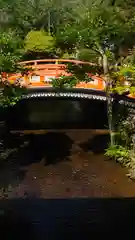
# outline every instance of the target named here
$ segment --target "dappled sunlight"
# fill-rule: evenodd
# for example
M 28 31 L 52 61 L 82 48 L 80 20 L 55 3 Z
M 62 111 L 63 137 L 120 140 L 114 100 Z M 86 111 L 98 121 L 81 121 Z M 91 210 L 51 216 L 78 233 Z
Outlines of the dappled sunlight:
M 0 196 L 8 199 L 21 197 L 22 198 L 38 197 L 43 198 L 59 198 L 64 197 L 68 198 L 83 197 L 112 197 L 135 196 L 135 183 L 129 180 L 126 176 L 126 171 L 119 165 L 112 161 L 107 159 L 103 154 L 105 145 L 107 144 L 108 136 L 103 135 L 99 135 L 97 129 L 94 133 L 81 130 L 67 131 L 67 130 L 63 133 L 58 131 L 54 132 L 49 132 L 45 134 L 28 135 L 24 140 L 24 144 L 19 144 L 21 145 L 15 153 L 10 155 L 9 160 L 1 170 L 2 171 L 0 175 L 2 192 Z

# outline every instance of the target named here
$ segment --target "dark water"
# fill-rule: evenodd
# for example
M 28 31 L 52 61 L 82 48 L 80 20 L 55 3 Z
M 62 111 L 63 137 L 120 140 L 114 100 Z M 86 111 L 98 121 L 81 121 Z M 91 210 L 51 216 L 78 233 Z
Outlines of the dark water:
M 35 98 L 33 99 L 26 99 L 19 102 L 15 107 L 11 108 L 8 114 L 8 126 L 12 129 L 17 129 L 15 130 L 24 129 L 47 129 L 45 128 L 52 129 L 81 129 L 79 128 L 85 129 L 89 128 L 94 129 L 102 129 L 106 128 L 108 124 L 106 108 L 106 102 L 102 101 L 87 99 L 64 98 L 59 98 L 45 99 L 43 98 L 39 99 Z
M 133 182 L 126 177 L 126 170 L 116 163 L 105 158 L 102 151 L 106 146 L 108 135 L 101 135 L 97 132 L 81 131 L 76 130 L 63 133 L 49 133 L 45 135 L 30 136 L 25 139 L 25 146 L 20 147 L 18 152 L 12 153 L 7 164 L 1 165 L 0 180 L 1 193 L 0 208 L 0 218 L 1 234 L 5 233 L 5 239 L 39 239 L 60 239 L 66 236 L 67 238 L 90 239 L 91 236 L 94 240 L 98 234 L 104 238 L 108 233 L 114 235 L 117 231 L 130 234 L 134 228 L 133 228 L 135 208 L 135 182 Z M 6 226 L 7 231 L 4 230 L 4 226 Z M 17 141 L 19 146 L 19 139 Z

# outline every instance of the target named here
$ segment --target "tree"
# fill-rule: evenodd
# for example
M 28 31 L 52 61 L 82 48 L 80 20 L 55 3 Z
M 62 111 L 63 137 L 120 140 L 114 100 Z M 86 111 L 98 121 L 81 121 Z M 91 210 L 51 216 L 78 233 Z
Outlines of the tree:
M 55 33 L 58 26 L 64 23 L 71 22 L 75 19 L 74 10 L 78 4 L 77 0 L 74 1 L 70 0 L 65 1 L 61 0 L 58 1 L 54 0 L 21 0 L 16 1 L 16 0 L 11 1 L 9 0 L 0 0 L 0 8 L 2 13 L 0 19 L 0 24 L 1 28 L 8 29 L 8 28 L 15 29 L 21 36 L 23 38 L 26 36 L 29 31 L 34 30 L 39 30 L 43 29 L 49 33 Z
M 0 97 L 0 104 L 1 106 L 5 106 L 14 105 L 19 99 L 21 95 L 21 93 L 23 89 L 21 88 L 20 90 L 20 86 L 13 85 L 8 82 L 8 74 L 19 72 L 24 70 L 22 68 L 18 63 L 18 61 L 21 59 L 23 51 L 22 48 L 23 44 L 19 37 L 16 36 L 15 33 L 9 31 L 8 33 L 4 32 L 5 33 L 1 32 L 0 35 L 0 88 L 1 92 Z
M 54 37 L 48 35 L 48 33 L 42 30 L 43 31 L 30 31 L 27 35 L 24 41 L 25 45 L 24 44 L 25 52 L 27 55 L 28 57 L 28 54 L 32 54 L 33 56 L 34 52 L 36 55 L 40 55 L 42 52 L 42 55 L 46 53 L 47 54 L 53 54 L 55 50 L 54 47 L 55 41 Z
M 127 167 L 129 172 L 128 174 L 127 174 L 130 178 L 135 179 L 135 116 L 134 118 L 135 112 L 134 101 L 133 101 L 131 106 L 127 106 L 126 104 L 117 104 L 117 108 L 119 106 L 118 112 L 117 110 L 116 112 L 117 116 L 115 117 L 115 121 L 117 133 L 115 137 L 115 145 L 111 146 L 108 147 L 105 154 L 106 155 L 110 158 L 110 157 L 114 159 L 125 167 Z M 121 66 L 118 67 L 116 72 L 113 72 L 114 77 L 117 79 L 115 87 L 111 90 L 121 94 L 122 94 L 126 92 L 128 94 L 132 94 L 132 96 L 135 96 L 135 61 L 134 63 L 135 56 L 134 49 L 129 53 L 131 54 L 121 61 Z M 129 84 L 126 86 L 122 84 L 125 81 Z
M 74 52 L 77 57 L 80 49 L 85 48 L 92 50 L 99 59 L 102 66 L 104 75 L 104 79 L 106 83 L 107 104 L 108 112 L 108 120 L 110 132 L 111 142 L 112 146 L 114 143 L 113 129 L 112 122 L 112 110 L 111 89 L 113 81 L 110 73 L 116 69 L 115 62 L 116 64 L 116 56 L 118 52 L 119 47 L 123 44 L 127 46 L 129 42 L 129 39 L 131 35 L 131 30 L 133 22 L 128 20 L 127 17 L 122 14 L 119 9 L 111 6 L 106 9 L 105 7 L 101 6 L 97 6 L 93 5 L 90 9 L 86 8 L 76 20 L 75 24 L 68 24 L 62 28 L 57 32 L 56 39 L 57 44 L 70 53 L 70 52 Z
M 19 1 L 14 0 L 10 1 L 11 0 L 0 0 L 0 25 L 1 29 L 7 30 L 8 28 L 15 29 L 20 35 L 23 39 L 29 31 L 34 30 L 38 30 L 43 29 L 48 32 L 55 34 L 58 28 L 63 24 L 71 23 L 75 22 L 77 16 L 82 14 L 85 8 L 90 8 L 94 5 L 95 6 L 103 7 L 107 9 L 108 7 L 113 6 L 120 7 L 121 11 L 129 17 L 134 14 L 135 5 L 133 0 L 126 1 L 118 0 L 66 0 L 68 1 L 60 0 L 17 0 Z
M 19 37 L 15 35 L 17 34 L 10 31 L 8 32 L 1 32 L 0 35 L 0 73 L 5 72 L 10 73 L 15 71 L 16 73 L 17 68 L 17 64 L 20 59 L 21 59 L 23 52 L 23 43 Z
M 4 13 L 7 15 L 8 21 L 6 21 L 6 25 L 7 29 L 10 28 L 17 31 L 17 33 L 19 33 L 21 37 L 25 37 L 25 36 L 29 31 L 33 29 L 38 28 L 38 24 L 43 16 L 46 14 L 47 14 L 46 7 L 46 2 L 48 1 L 42 0 L 23 0 L 25 1 L 20 0 L 16 1 L 15 0 L 11 1 L 8 0 L 4 1 L 4 4 L 1 3 Z M 3 2 L 2 0 L 0 1 Z

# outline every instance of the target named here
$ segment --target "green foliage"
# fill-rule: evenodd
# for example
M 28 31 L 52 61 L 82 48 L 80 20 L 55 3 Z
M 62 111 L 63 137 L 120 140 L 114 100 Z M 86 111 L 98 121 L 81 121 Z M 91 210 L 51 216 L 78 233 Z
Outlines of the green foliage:
M 53 37 L 48 35 L 45 31 L 30 31 L 27 35 L 25 39 L 25 51 L 34 52 L 46 52 L 44 51 L 48 52 L 52 51 L 54 47 L 54 39 Z
M 114 73 L 114 74 L 120 78 L 122 78 L 122 77 L 126 79 L 124 80 L 131 81 L 135 79 L 135 67 L 132 65 L 127 65 L 125 64 L 117 68 L 119 70 Z
M 125 109 L 125 108 L 122 110 L 126 110 L 125 113 L 122 114 L 115 119 L 115 123 L 118 119 L 117 126 L 117 133 L 115 136 L 115 145 L 107 147 L 109 148 L 107 149 L 105 155 L 110 158 L 115 160 L 127 168 L 129 173 L 127 174 L 130 178 L 135 179 L 135 126 L 134 109 Z
M 92 62 L 97 63 L 98 63 L 99 59 L 99 55 L 94 50 L 90 49 L 80 49 L 79 52 L 78 56 L 79 60 Z
M 51 1 L 45 0 L 17 0 L 19 1 L 14 0 L 10 1 L 11 0 L 5 0 L 7 1 L 0 0 L 0 9 L 3 9 L 2 14 L 4 11 L 4 21 L 0 21 L 0 27 L 6 29 L 10 28 L 12 29 L 16 29 L 17 31 L 21 36 L 23 39 L 27 34 L 28 32 L 32 30 L 38 30 L 43 29 L 46 31 L 55 33 L 57 28 L 58 28 L 61 24 L 69 22 L 68 21 L 72 22 L 75 18 L 75 13 L 76 7 L 79 3 L 77 0 L 73 1 L 69 0 L 65 1 L 61 0 L 49 0 Z
M 6 32 L 1 32 L 0 35 L 0 70 L 0 74 L 3 72 L 9 73 L 14 72 L 16 72 L 19 66 L 18 67 L 18 62 L 21 58 L 23 52 L 22 47 L 22 42 L 19 37 L 16 36 L 14 32 L 9 31 L 8 33 Z M 20 68 L 19 69 L 20 71 Z
M 96 6 L 92 6 L 91 9 L 86 9 L 86 11 L 76 21 L 74 24 L 68 24 L 63 26 L 63 29 L 57 33 L 56 37 L 58 45 L 59 44 L 63 44 L 62 47 L 70 51 L 71 49 L 75 49 L 76 45 L 79 45 L 79 47 L 83 47 L 91 49 L 101 54 L 101 52 L 108 48 L 113 47 L 119 46 L 125 38 L 129 32 L 130 31 L 129 26 L 126 22 L 126 18 L 122 16 L 118 10 L 113 7 L 108 7 L 108 8 Z
M 72 87 L 76 85 L 78 81 L 77 78 L 76 78 L 73 76 L 60 76 L 60 77 L 53 79 L 52 80 L 52 85 L 53 87 L 64 88 Z
M 3 82 L 1 83 L 0 96 L 0 107 L 5 108 L 9 107 L 10 106 L 14 106 L 22 97 L 22 95 L 26 93 L 26 88 L 22 87 L 19 85 L 11 84 L 7 81 L 6 80 L 3 84 Z
M 74 59 L 74 55 L 72 54 L 68 54 L 70 53 L 66 52 L 62 54 L 61 58 L 64 59 Z
M 102 66 L 101 66 L 94 64 L 80 64 L 69 63 L 65 64 L 67 65 L 67 71 L 73 75 L 78 79 L 78 82 L 83 81 L 88 82 L 92 80 L 89 76 L 89 73 L 95 74 L 99 73 L 97 74 L 102 74 L 103 72 Z
M 62 0 L 17 0 L 19 1 L 14 0 L 10 1 L 11 0 L 0 0 L 0 10 L 1 8 L 0 14 L 1 16 L 0 21 L 0 25 L 1 29 L 12 29 L 12 30 L 16 29 L 17 33 L 19 33 L 24 38 L 28 32 L 32 30 L 38 30 L 43 29 L 48 32 L 50 27 L 51 32 L 56 33 L 58 29 L 63 25 L 67 25 L 67 23 L 72 23 L 76 22 L 76 19 L 82 18 L 87 9 L 91 9 L 96 6 L 100 9 L 107 9 L 111 7 L 120 7 L 119 11 L 125 15 L 132 16 L 131 12 L 134 13 L 134 3 L 130 0 L 128 4 L 126 1 L 116 0 L 94 0 L 96 1 L 90 0 L 73 0 L 75 1 L 69 0 L 64 1 Z
M 114 146 L 109 146 L 107 150 L 106 148 L 106 152 L 105 155 L 110 158 L 114 159 L 120 163 L 124 165 L 126 165 L 128 161 L 129 157 L 129 150 L 125 149 L 123 146 L 117 145 L 112 145 Z
M 105 155 L 110 158 L 113 159 L 114 159 L 123 166 L 127 168 L 128 168 L 128 172 L 127 176 L 130 177 L 130 178 L 135 180 L 135 152 L 132 150 L 128 150 L 122 146 L 120 145 L 115 145 L 113 146 L 109 146 L 107 150 L 106 151 Z
M 112 88 L 112 92 L 117 92 L 118 94 L 122 94 L 127 91 L 128 91 L 132 94 L 134 94 L 135 92 L 135 66 L 130 63 L 131 64 L 127 64 L 125 60 L 123 64 L 123 62 L 120 64 L 122 64 L 121 66 L 117 66 L 113 72 L 112 71 L 111 76 L 115 81 L 115 83 Z M 128 84 L 127 86 L 125 83 L 126 81 Z
M 100 74 L 102 72 L 102 68 L 100 66 L 85 64 L 87 65 L 81 64 L 67 63 L 67 72 L 68 72 L 73 75 L 65 76 L 61 76 L 54 79 L 51 80 L 53 80 L 52 83 L 53 87 L 73 87 L 78 83 L 82 81 L 87 83 L 88 82 L 93 81 L 93 80 L 89 75 L 90 72 L 94 74 L 97 73 L 97 69 L 98 70 Z
M 9 1 L 11 0 L 6 0 L 2 6 L 5 13 L 7 17 L 6 26 L 5 26 L 8 30 L 9 28 L 13 30 L 16 29 L 17 33 L 21 35 L 21 37 L 23 37 L 32 29 L 38 28 L 40 25 L 42 28 L 42 25 L 45 19 L 44 18 L 47 14 L 47 10 L 45 6 L 47 5 L 47 1 L 43 0 L 22 0 L 14 1 L 16 0 Z M 3 27 L 4 23 L 3 23 L 1 27 Z M 41 20 L 42 18 L 42 22 L 41 24 Z
M 20 72 L 24 70 L 18 63 L 18 62 L 21 58 L 23 53 L 22 46 L 23 46 L 22 42 L 19 37 L 15 35 L 16 34 L 10 31 L 8 32 L 1 32 L 0 35 L 0 53 L 1 51 L 0 58 L 0 106 L 5 107 L 11 106 L 15 105 L 18 100 L 20 99 L 22 90 L 19 85 L 13 85 L 8 82 L 7 79 L 3 78 L 3 73 L 12 73 Z

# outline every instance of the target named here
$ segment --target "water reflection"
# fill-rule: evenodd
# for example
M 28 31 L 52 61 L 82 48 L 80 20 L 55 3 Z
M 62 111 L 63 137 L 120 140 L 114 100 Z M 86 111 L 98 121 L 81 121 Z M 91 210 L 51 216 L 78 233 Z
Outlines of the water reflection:
M 39 161 L 44 160 L 44 164 L 46 165 L 51 164 L 55 164 L 61 161 L 67 160 L 71 153 L 70 152 L 72 147 L 73 141 L 72 139 L 65 134 L 63 133 L 48 132 L 47 134 L 43 135 L 29 135 L 27 139 L 28 139 L 29 143 L 25 148 L 20 149 L 20 151 L 18 153 L 18 158 L 21 165 L 30 165 L 30 164 L 35 162 L 36 163 L 41 162 Z
M 34 99 L 22 100 L 10 113 L 8 117 L 8 121 L 11 128 L 20 129 L 28 129 L 57 128 L 85 128 L 104 129 L 107 124 L 107 116 L 105 102 L 82 99 L 74 100 L 76 99 L 49 98 L 47 99 Z

